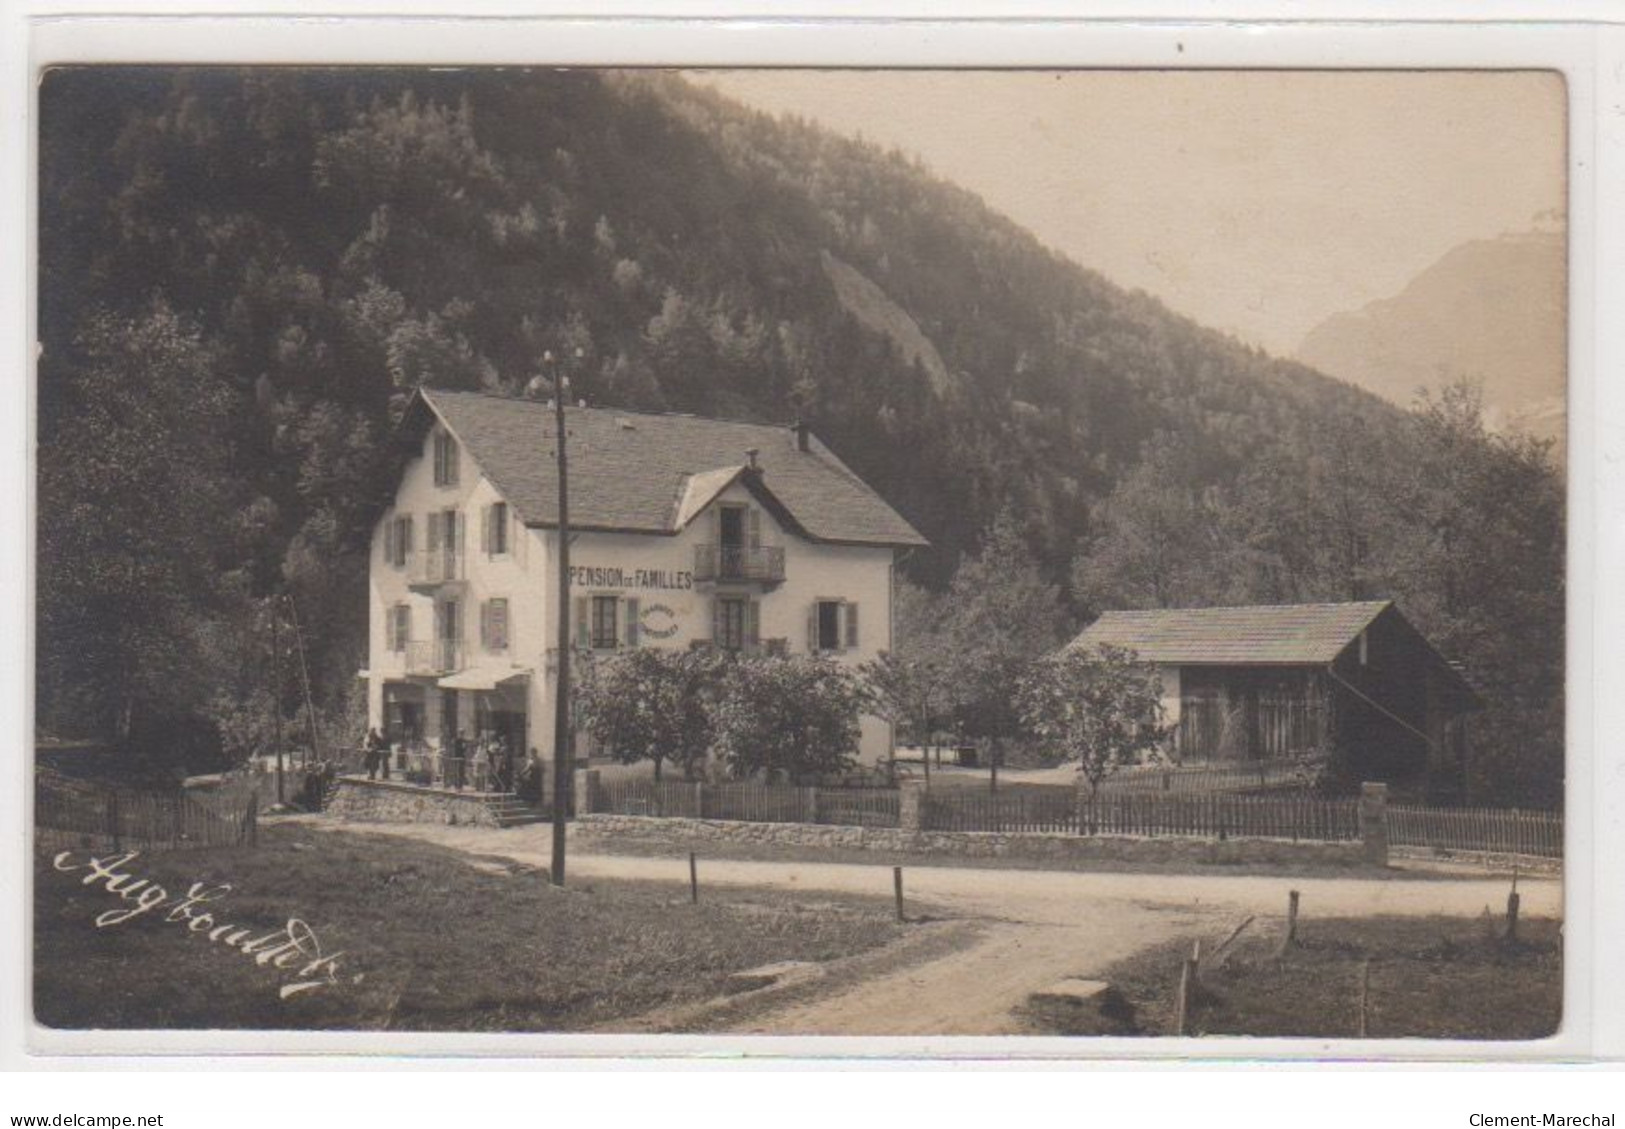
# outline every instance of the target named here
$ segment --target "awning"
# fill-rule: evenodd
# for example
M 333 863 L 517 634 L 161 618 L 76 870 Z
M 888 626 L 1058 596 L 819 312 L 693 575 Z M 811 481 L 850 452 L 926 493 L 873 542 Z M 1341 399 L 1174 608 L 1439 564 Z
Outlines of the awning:
M 491 691 L 505 683 L 528 680 L 532 672 L 527 668 L 470 668 L 438 679 L 439 688 L 451 690 Z

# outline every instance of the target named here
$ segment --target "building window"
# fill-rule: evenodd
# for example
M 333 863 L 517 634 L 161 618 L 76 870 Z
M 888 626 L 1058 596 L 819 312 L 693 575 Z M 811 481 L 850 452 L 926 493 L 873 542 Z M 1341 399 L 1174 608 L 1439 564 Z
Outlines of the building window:
M 385 526 L 385 562 L 396 568 L 404 568 L 413 547 L 413 518 L 409 515 L 393 517 Z
M 508 554 L 508 508 L 505 502 L 498 502 L 485 507 L 482 517 L 482 542 L 484 550 L 489 557 Z
M 434 437 L 434 481 L 436 486 L 454 486 L 458 480 L 458 448 L 455 440 L 448 432 L 438 431 Z
M 809 618 L 809 650 L 813 652 L 836 652 L 856 649 L 859 644 L 858 604 L 838 599 L 822 599 L 815 602 Z
M 745 597 L 723 596 L 715 600 L 713 608 L 713 641 L 718 648 L 735 652 L 755 650 L 759 641 L 759 604 Z
M 411 637 L 411 609 L 409 605 L 402 603 L 391 606 L 386 624 L 386 631 L 388 648 L 391 652 L 400 653 L 406 651 Z
M 638 646 L 640 641 L 639 602 L 636 598 L 612 595 L 577 596 L 573 621 L 575 625 L 575 646 L 584 649 L 613 649 L 623 645 L 630 647 Z
M 492 598 L 483 603 L 481 609 L 481 634 L 482 644 L 487 651 L 500 652 L 508 650 L 510 630 L 509 621 L 509 603 L 507 598 Z
M 611 649 L 617 647 L 619 640 L 618 622 L 619 600 L 616 596 L 593 596 L 591 604 L 591 630 L 590 645 L 595 649 Z
M 436 512 L 430 512 L 429 517 L 427 550 L 432 553 L 442 553 L 449 557 L 455 557 L 460 550 L 459 540 L 460 516 L 454 508 L 449 508 Z
M 437 618 L 436 660 L 440 670 L 459 670 L 461 665 L 460 645 L 462 637 L 462 621 L 460 604 L 455 600 L 444 600 L 436 604 Z

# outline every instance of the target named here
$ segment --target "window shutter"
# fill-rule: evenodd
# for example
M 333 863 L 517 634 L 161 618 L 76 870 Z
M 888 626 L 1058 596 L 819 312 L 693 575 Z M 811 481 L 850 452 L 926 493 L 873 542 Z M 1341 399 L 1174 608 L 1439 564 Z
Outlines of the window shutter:
M 488 557 L 493 553 L 492 536 L 492 507 L 488 505 L 481 508 L 481 549 Z
M 459 467 L 460 455 L 459 446 L 453 437 L 448 434 L 446 438 L 447 460 L 447 485 L 457 485 L 459 478 Z
M 387 563 L 394 564 L 396 560 L 397 526 L 396 519 L 392 518 L 385 524 L 384 551 L 384 556 Z
M 640 600 L 636 597 L 627 597 L 623 603 L 625 618 L 625 642 L 627 647 L 638 647 L 640 642 Z
M 427 550 L 431 553 L 438 551 L 441 546 L 441 535 L 442 515 L 438 512 L 431 511 L 428 516 L 427 539 Z
M 414 518 L 409 515 L 403 519 L 402 533 L 398 536 L 399 546 L 399 554 L 398 563 L 403 566 L 407 563 L 407 558 L 414 548 Z
M 809 654 L 817 654 L 819 650 L 819 603 L 815 600 L 810 606 L 808 614 L 808 627 L 807 644 Z
M 576 626 L 575 634 L 577 645 L 582 648 L 590 648 L 591 644 L 590 600 L 586 597 L 577 597 L 574 602 L 575 606 Z
M 854 603 L 846 603 L 844 607 L 845 613 L 845 649 L 854 649 L 858 648 L 859 634 L 858 605 Z
M 497 598 L 491 601 L 493 648 L 502 652 L 509 649 L 510 626 L 509 621 L 509 602 L 507 598 Z
M 464 551 L 466 545 L 465 532 L 465 516 L 460 510 L 453 514 L 449 512 L 447 521 L 448 533 L 448 549 L 455 553 L 460 553 Z
M 405 651 L 407 644 L 412 640 L 412 607 L 408 604 L 401 604 L 399 608 L 400 617 L 399 632 L 401 649 Z
M 397 632 L 397 610 L 396 606 L 391 606 L 386 617 L 386 650 L 392 652 L 400 649 L 396 646 Z
M 760 549 L 760 511 L 753 507 L 748 512 L 748 545 L 753 550 Z
M 745 606 L 745 646 L 749 649 L 754 649 L 759 646 L 760 638 L 759 619 L 760 603 L 755 600 L 749 600 Z
M 725 642 L 723 606 L 723 600 L 718 597 L 713 599 L 712 606 L 712 639 L 714 644 L 719 647 L 724 646 Z

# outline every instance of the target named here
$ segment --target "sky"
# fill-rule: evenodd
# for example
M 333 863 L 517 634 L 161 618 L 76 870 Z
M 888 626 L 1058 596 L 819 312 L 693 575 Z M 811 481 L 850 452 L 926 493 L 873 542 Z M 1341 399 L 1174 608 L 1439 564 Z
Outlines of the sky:
M 1153 293 L 1175 310 L 1281 355 L 1292 355 L 1307 332 L 1326 317 L 1394 294 L 1456 244 L 1513 231 L 1561 229 L 1564 208 L 1565 94 L 1561 77 L 1548 72 L 844 71 L 692 71 L 689 77 L 762 111 L 800 115 L 841 133 L 917 155 L 933 173 L 973 191 L 1059 252 L 1125 286 Z

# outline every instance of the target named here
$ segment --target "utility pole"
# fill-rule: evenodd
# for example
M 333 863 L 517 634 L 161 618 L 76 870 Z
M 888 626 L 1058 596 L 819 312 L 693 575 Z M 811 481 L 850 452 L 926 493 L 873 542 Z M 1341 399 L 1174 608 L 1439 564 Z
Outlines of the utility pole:
M 279 807 L 285 803 L 284 772 L 284 740 L 282 710 L 282 688 L 280 647 L 278 625 L 278 604 L 274 597 L 270 602 L 271 622 L 272 672 L 274 686 L 272 696 L 276 735 L 276 796 Z
M 321 757 L 318 739 L 318 732 L 309 677 L 304 644 L 294 598 L 291 592 L 286 595 L 300 663 L 301 678 L 309 732 L 310 746 L 305 762 L 307 769 L 312 759 L 320 761 Z
M 558 542 L 557 563 L 558 589 L 557 662 L 555 696 L 554 755 L 554 797 L 552 819 L 551 882 L 555 887 L 564 885 L 567 819 L 566 800 L 571 794 L 573 755 L 570 739 L 570 601 L 568 496 L 565 401 L 569 388 L 568 379 L 549 351 L 544 354 L 544 363 L 554 368 L 554 398 L 556 427 L 558 486 Z

